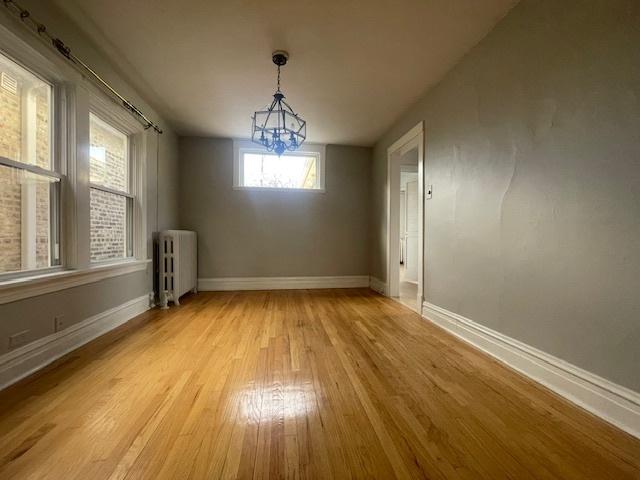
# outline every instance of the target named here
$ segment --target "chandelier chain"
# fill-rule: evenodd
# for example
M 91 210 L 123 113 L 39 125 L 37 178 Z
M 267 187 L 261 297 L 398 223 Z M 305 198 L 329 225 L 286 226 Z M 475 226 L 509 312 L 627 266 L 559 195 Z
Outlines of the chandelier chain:
M 277 78 L 277 92 L 279 92 L 281 91 L 280 86 L 280 72 L 281 68 L 279 64 L 277 67 L 278 71 Z

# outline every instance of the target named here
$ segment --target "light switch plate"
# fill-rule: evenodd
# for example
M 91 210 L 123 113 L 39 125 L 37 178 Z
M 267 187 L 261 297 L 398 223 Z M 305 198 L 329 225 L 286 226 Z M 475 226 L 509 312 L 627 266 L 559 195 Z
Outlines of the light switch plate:
M 432 197 L 432 186 L 430 183 L 426 188 L 426 199 L 431 199 Z

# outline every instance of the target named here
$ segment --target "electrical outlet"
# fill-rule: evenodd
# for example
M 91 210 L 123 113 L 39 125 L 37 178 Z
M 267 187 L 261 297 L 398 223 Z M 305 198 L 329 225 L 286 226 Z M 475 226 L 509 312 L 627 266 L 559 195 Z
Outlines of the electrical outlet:
M 9 348 L 12 349 L 19 347 L 27 343 L 27 337 L 30 330 L 25 330 L 14 334 L 9 337 Z
M 55 317 L 54 318 L 54 331 L 57 332 L 61 331 L 67 327 L 66 320 L 64 316 L 65 315 L 59 315 Z

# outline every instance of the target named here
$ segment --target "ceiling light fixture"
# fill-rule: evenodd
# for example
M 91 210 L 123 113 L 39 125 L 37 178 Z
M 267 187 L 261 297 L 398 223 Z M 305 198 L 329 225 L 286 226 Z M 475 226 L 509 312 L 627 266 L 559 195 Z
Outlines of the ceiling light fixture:
M 272 61 L 278 68 L 277 83 L 277 89 L 270 105 L 266 106 L 264 110 L 256 111 L 252 117 L 252 141 L 261 145 L 280 156 L 286 151 L 293 151 L 298 149 L 306 139 L 306 121 L 293 111 L 288 103 L 284 101 L 285 97 L 280 88 L 280 69 L 287 63 L 289 56 L 286 51 L 275 51 L 272 55 Z

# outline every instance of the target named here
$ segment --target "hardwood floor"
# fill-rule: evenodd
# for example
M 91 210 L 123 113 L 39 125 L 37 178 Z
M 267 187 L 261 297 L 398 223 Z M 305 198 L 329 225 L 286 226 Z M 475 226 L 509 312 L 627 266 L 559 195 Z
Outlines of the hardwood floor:
M 415 311 L 418 311 L 418 305 L 417 297 L 418 285 L 410 282 L 406 282 L 401 280 L 399 284 L 399 290 L 400 296 L 396 299 L 402 304 Z
M 167 311 L 155 310 L 71 354 L 41 374 L 0 393 L 0 479 L 96 479 L 339 478 L 520 479 L 640 479 L 640 441 L 607 424 L 512 371 L 427 322 L 402 305 L 364 289 L 339 290 L 202 293 L 185 299 L 183 305 Z

